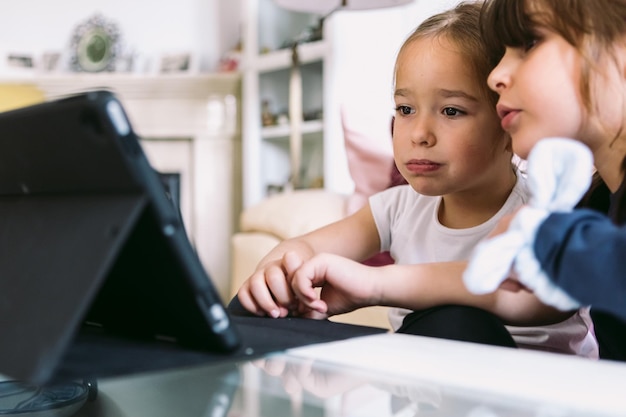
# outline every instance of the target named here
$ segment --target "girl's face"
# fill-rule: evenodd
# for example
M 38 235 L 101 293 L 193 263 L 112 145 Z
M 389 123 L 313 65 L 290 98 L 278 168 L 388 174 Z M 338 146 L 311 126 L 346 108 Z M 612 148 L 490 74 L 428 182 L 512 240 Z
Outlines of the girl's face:
M 536 40 L 525 47 L 512 48 L 507 46 L 504 56 L 488 77 L 488 86 L 500 95 L 497 107 L 502 126 L 512 137 L 513 151 L 523 158 L 527 158 L 532 147 L 542 138 L 553 136 L 567 137 L 581 139 L 583 124 L 583 104 L 579 91 L 581 58 L 577 50 L 556 33 L 538 28 Z
M 465 57 L 457 52 L 456 46 L 443 37 L 425 37 L 414 39 L 397 56 L 394 99 L 396 107 L 393 137 L 394 158 L 401 174 L 418 193 L 426 195 L 445 195 L 455 193 L 464 193 L 475 196 L 490 189 L 494 182 L 511 174 L 511 155 L 507 148 L 507 141 L 499 125 L 499 120 Z

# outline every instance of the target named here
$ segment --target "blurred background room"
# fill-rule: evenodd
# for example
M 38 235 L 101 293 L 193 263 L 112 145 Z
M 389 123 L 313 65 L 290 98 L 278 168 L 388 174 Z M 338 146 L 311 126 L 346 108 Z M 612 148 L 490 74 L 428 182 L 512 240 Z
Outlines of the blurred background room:
M 391 164 L 392 75 L 395 55 L 404 38 L 427 16 L 456 4 L 458 0 L 415 0 L 396 7 L 358 11 L 328 9 L 310 13 L 289 10 L 273 0 L 179 0 L 175 1 L 121 0 L 55 1 L 25 0 L 4 6 L 0 18 L 0 111 L 91 89 L 106 88 L 118 94 L 150 160 L 175 192 L 189 235 L 222 296 L 229 299 L 265 249 L 282 239 L 339 218 L 355 208 L 370 194 L 388 186 Z M 301 88 L 293 103 L 294 69 Z M 299 113 L 298 124 L 293 123 L 294 106 Z M 315 7 L 326 3 L 311 0 Z

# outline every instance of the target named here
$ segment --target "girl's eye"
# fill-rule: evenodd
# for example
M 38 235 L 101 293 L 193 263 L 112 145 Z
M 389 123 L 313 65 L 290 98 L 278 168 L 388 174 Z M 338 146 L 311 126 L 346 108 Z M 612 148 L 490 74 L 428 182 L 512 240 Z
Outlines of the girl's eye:
M 530 29 L 525 35 L 523 41 L 522 47 L 525 52 L 527 52 L 534 48 L 546 35 L 545 30 L 540 27 L 536 27 Z
M 413 113 L 414 112 L 412 108 L 408 106 L 402 105 L 398 106 L 395 109 L 396 112 L 402 115 L 409 115 Z
M 460 110 L 452 107 L 447 107 L 443 109 L 443 113 L 445 116 L 452 117 L 458 116 L 463 114 L 464 113 Z
M 528 52 L 530 50 L 538 43 L 538 38 L 537 40 L 536 36 L 525 41 L 524 46 L 523 44 L 524 51 Z

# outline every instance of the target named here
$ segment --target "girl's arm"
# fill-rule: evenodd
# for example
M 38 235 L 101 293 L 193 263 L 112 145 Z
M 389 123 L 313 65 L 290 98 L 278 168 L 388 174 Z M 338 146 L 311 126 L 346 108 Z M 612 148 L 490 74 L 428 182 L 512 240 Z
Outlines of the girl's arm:
M 580 303 L 593 306 L 597 309 L 612 313 L 626 320 L 626 236 L 626 228 L 617 226 L 605 216 L 589 210 L 577 210 L 571 213 L 553 213 L 539 226 L 534 245 L 535 255 L 548 276 L 561 288 Z
M 501 290 L 485 295 L 475 295 L 467 291 L 461 278 L 467 262 L 453 262 L 405 265 L 391 265 L 380 267 L 369 267 L 336 255 L 320 254 L 303 263 L 294 275 L 292 285 L 301 302 L 309 309 L 307 315 L 311 317 L 324 317 L 351 311 L 357 308 L 374 305 L 380 305 L 419 310 L 441 305 L 450 304 L 473 306 L 490 312 L 502 319 L 507 324 L 522 326 L 542 325 L 556 323 L 568 318 L 573 313 L 559 311 L 543 304 L 532 294 L 525 291 L 514 292 Z M 316 293 L 315 288 L 321 288 L 321 294 Z
M 454 262 L 435 263 L 412 265 L 393 265 L 386 267 L 390 270 L 385 281 L 381 285 L 379 291 L 381 304 L 415 310 L 419 310 L 446 304 L 462 305 L 476 307 L 488 311 L 497 316 L 506 324 L 520 326 L 535 326 L 551 324 L 563 321 L 574 313 L 560 311 L 544 304 L 535 296 L 527 291 L 511 291 L 504 289 L 500 289 L 490 294 L 476 295 L 467 290 L 462 279 L 462 275 L 468 263 L 464 261 Z
M 368 203 L 366 206 L 352 215 L 326 226 L 301 236 L 283 241 L 267 254 L 259 263 L 256 270 L 242 285 L 238 291 L 238 299 L 246 309 L 258 315 L 268 315 L 272 317 L 284 317 L 299 307 L 290 285 L 290 276 L 300 265 L 304 261 L 309 259 L 317 253 L 333 253 L 350 259 L 361 260 L 365 259 L 379 251 L 380 241 L 378 232 Z M 291 257 L 284 257 L 287 252 L 291 252 Z

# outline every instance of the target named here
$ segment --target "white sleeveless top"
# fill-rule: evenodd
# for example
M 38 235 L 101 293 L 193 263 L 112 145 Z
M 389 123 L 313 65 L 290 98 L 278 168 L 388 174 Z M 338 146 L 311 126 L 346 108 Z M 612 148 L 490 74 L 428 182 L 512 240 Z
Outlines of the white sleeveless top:
M 517 172 L 517 183 L 502 208 L 490 219 L 484 223 L 474 227 L 463 229 L 450 229 L 440 223 L 437 215 L 441 197 L 420 195 L 408 185 L 396 186 L 371 196 L 369 202 L 379 234 L 381 242 L 381 251 L 389 251 L 397 264 L 411 264 L 468 260 L 476 244 L 488 235 L 502 217 L 528 202 L 529 195 L 524 176 Z M 580 355 L 593 358 L 598 358 L 598 346 L 593 333 L 593 328 L 588 309 L 583 307 L 579 312 L 563 322 L 552 325 L 533 327 L 506 326 L 519 347 Z M 400 327 L 404 318 L 411 310 L 392 308 L 388 316 L 392 327 L 395 331 Z

